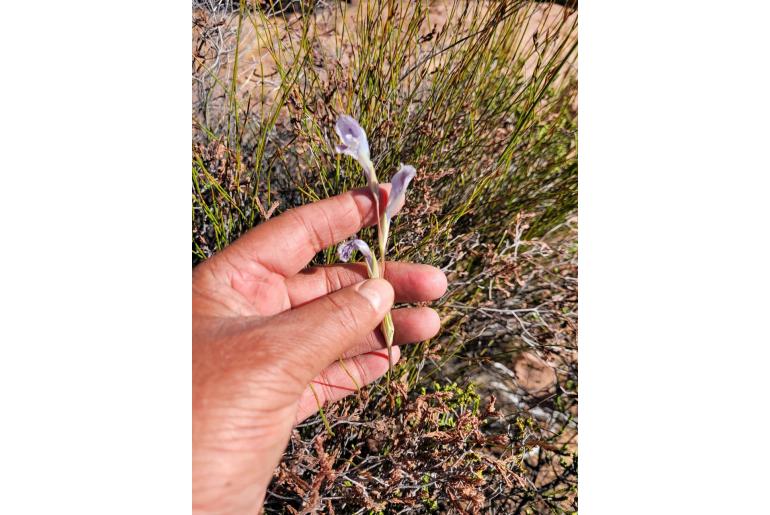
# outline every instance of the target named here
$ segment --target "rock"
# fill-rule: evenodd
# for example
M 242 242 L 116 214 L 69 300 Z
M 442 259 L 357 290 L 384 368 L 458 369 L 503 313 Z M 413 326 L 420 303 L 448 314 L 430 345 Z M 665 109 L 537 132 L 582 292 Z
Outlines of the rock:
M 552 392 L 557 380 L 555 370 L 541 359 L 534 354 L 529 352 L 523 352 L 514 359 L 513 368 L 518 385 L 528 393 L 534 396 L 545 396 Z

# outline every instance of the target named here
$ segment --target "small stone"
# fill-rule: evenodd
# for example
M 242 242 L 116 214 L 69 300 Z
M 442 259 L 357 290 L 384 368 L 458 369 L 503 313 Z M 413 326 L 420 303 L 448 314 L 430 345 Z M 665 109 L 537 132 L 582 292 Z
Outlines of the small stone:
M 532 353 L 528 352 L 523 352 L 516 357 L 514 361 L 513 367 L 517 382 L 519 386 L 530 394 L 536 396 L 544 396 L 551 392 L 557 381 L 555 370 L 541 359 Z

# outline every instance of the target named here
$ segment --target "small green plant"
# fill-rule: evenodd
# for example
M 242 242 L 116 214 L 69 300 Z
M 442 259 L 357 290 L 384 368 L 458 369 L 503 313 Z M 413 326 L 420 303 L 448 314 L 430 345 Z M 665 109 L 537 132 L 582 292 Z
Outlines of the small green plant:
M 479 406 L 481 399 L 476 390 L 476 386 L 471 382 L 464 388 L 458 386 L 456 382 L 451 382 L 444 385 L 434 382 L 433 387 L 436 392 L 450 393 L 449 398 L 446 402 L 447 406 L 461 413 L 470 409 L 471 415 L 478 415 L 479 411 Z M 422 392 L 424 395 L 427 391 L 423 388 Z

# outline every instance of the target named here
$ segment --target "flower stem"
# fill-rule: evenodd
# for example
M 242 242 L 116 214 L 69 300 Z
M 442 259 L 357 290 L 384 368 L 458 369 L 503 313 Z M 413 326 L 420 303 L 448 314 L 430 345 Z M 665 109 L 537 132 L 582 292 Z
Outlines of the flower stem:
M 388 372 L 387 377 L 388 387 L 390 388 L 392 369 L 392 347 L 395 329 L 390 311 L 388 312 L 383 320 L 381 327 L 386 343 L 388 358 Z M 387 241 L 389 230 L 389 221 L 383 212 L 378 221 L 378 230 L 379 248 L 381 259 L 381 267 L 380 272 L 383 279 L 385 275 L 385 267 L 387 247 Z
M 376 277 L 385 279 L 385 268 L 387 241 L 389 229 L 389 221 L 386 217 L 384 211 L 380 214 L 380 191 L 373 165 L 370 162 L 370 176 L 372 179 L 370 185 L 370 189 L 374 199 L 377 216 L 377 222 L 379 250 L 381 266 L 377 267 L 377 255 L 373 256 L 373 266 Z M 389 392 L 391 385 L 392 363 L 392 347 L 395 329 L 390 311 L 385 316 L 381 324 L 381 330 L 385 339 L 388 357 L 387 385 Z
M 388 385 L 390 385 L 390 379 L 392 359 L 392 346 L 394 334 L 394 326 L 390 311 L 385 316 L 381 324 L 381 330 L 385 339 L 388 355 L 388 373 L 387 377 Z M 372 261 L 372 266 L 367 265 L 370 278 L 383 278 L 384 276 L 375 255 L 375 257 Z

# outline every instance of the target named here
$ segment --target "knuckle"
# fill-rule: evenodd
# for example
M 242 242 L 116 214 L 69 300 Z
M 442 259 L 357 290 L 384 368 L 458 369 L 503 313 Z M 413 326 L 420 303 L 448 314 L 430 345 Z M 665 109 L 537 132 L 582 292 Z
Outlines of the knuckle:
M 385 342 L 384 338 L 379 330 L 375 330 L 368 333 L 365 339 L 366 350 L 374 350 L 382 348 L 385 346 Z
M 332 317 L 333 321 L 343 327 L 346 332 L 350 333 L 354 333 L 358 332 L 360 321 L 359 321 L 361 314 L 351 303 L 345 302 L 337 296 L 332 295 L 327 297 L 326 298 L 331 312 L 333 313 Z
M 317 252 L 323 249 L 323 239 L 317 228 L 317 226 L 303 214 L 302 210 L 289 210 L 288 212 L 295 223 L 300 229 L 307 241 L 316 253 Z M 325 214 L 323 214 L 324 218 L 328 220 Z
M 331 293 L 341 289 L 342 285 L 342 281 L 338 270 L 330 268 L 324 271 L 324 275 L 326 286 L 326 292 Z

